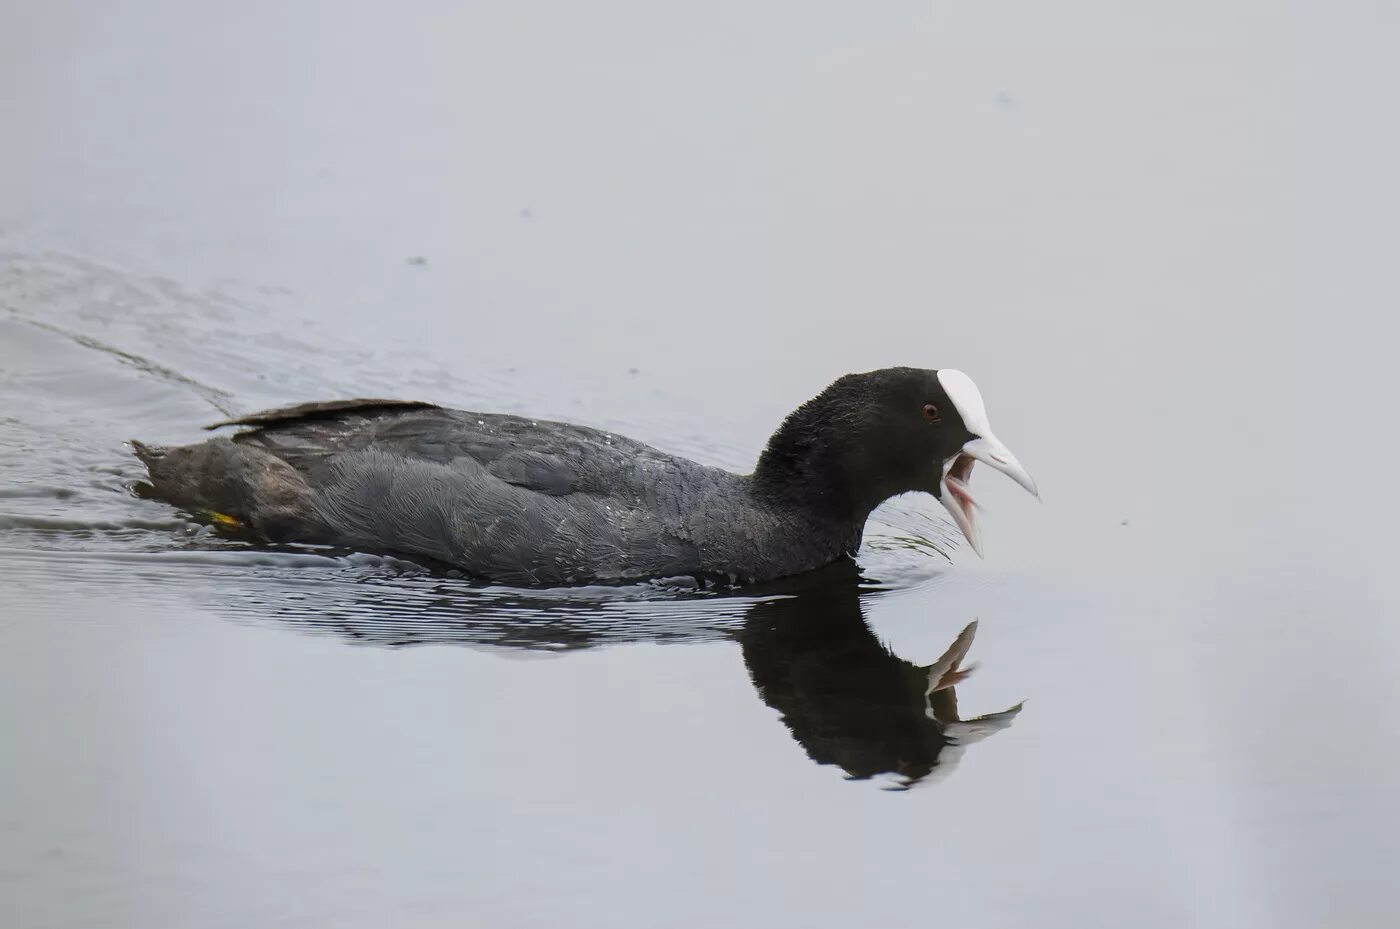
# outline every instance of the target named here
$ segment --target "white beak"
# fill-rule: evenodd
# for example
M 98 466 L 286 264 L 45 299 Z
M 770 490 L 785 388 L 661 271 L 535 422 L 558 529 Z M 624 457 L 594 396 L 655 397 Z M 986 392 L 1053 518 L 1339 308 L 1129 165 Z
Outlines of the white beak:
M 1006 446 L 993 436 L 989 434 L 983 437 L 973 439 L 963 446 L 963 453 L 975 459 L 983 462 L 1009 476 L 1027 491 L 1038 499 L 1040 495 L 1035 481 Z
M 940 500 L 979 557 L 983 555 L 975 511 L 978 505 L 967 488 L 974 459 L 1006 474 L 1039 499 L 1038 488 L 1030 475 L 1006 446 L 988 432 L 967 442 L 959 454 L 944 463 L 940 491 Z

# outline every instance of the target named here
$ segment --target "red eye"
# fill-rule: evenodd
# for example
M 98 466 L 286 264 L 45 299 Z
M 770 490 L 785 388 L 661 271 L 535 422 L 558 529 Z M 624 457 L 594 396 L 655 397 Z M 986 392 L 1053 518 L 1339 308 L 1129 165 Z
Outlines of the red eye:
M 938 407 L 931 403 L 923 404 L 921 411 L 924 419 L 929 422 L 936 423 L 941 421 L 941 416 Z

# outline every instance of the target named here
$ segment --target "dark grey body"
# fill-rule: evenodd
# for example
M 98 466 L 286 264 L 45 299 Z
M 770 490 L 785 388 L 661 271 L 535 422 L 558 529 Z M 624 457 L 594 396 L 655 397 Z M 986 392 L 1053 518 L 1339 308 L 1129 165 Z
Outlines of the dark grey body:
M 311 404 L 229 422 L 257 427 L 228 438 L 163 450 L 137 444 L 138 454 L 147 462 L 157 495 L 190 510 L 210 510 L 231 516 L 270 540 L 316 542 L 430 558 L 482 578 L 518 584 L 553 585 L 692 575 L 759 581 L 810 570 L 857 550 L 863 523 L 793 507 L 766 494 L 753 479 L 673 456 L 628 438 L 577 425 L 382 401 L 354 401 L 338 404 Z
M 191 510 L 225 513 L 269 540 L 317 542 L 432 559 L 485 579 L 519 584 L 554 585 L 693 575 L 747 582 L 769 580 L 818 568 L 856 552 L 870 511 L 891 496 L 916 490 L 939 495 L 942 469 L 972 437 L 934 370 L 889 368 L 841 377 L 788 416 L 770 438 L 751 475 L 738 475 L 670 455 L 636 441 L 587 427 L 397 401 L 357 400 L 305 404 L 216 424 L 254 427 L 235 436 L 167 450 L 132 443 L 149 469 L 155 495 Z

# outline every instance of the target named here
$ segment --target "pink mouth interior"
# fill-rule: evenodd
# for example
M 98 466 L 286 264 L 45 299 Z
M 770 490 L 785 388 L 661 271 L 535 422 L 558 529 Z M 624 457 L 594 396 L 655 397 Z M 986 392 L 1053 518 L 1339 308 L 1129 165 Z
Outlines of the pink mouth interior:
M 947 488 L 954 496 L 963 510 L 967 512 L 973 508 L 975 502 L 966 488 L 975 460 L 966 455 L 960 454 L 955 460 L 948 472 L 945 483 Z

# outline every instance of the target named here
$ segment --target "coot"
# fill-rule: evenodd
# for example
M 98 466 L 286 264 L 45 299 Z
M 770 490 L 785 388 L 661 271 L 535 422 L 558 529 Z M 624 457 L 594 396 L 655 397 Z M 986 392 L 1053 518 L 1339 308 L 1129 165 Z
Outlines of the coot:
M 250 430 L 192 445 L 160 449 L 133 441 L 135 452 L 148 467 L 154 496 L 274 541 L 301 541 L 428 558 L 482 579 L 514 584 L 562 585 L 690 575 L 742 582 L 763 581 L 810 570 L 856 553 L 869 512 L 889 497 L 917 490 L 937 496 L 978 554 L 982 549 L 968 480 L 975 459 L 1001 471 L 1038 496 L 1036 485 L 1008 449 L 991 432 L 978 388 L 960 371 L 899 367 L 843 376 L 788 416 L 769 440 L 752 474 L 739 475 L 668 454 L 628 438 L 577 425 L 447 409 L 427 403 L 366 399 L 304 404 L 260 413 L 208 426 L 251 426 Z

